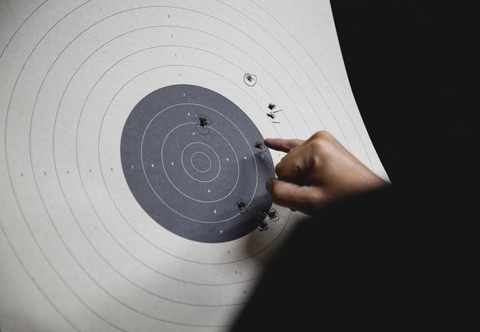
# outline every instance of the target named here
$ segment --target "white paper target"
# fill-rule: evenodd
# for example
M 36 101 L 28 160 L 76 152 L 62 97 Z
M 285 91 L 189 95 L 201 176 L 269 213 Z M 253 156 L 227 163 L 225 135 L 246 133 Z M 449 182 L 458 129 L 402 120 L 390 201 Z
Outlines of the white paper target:
M 263 137 L 307 138 L 318 130 L 328 130 L 359 159 L 380 176 L 387 178 L 365 129 L 350 90 L 341 57 L 328 1 L 303 1 L 287 3 L 272 1 L 161 0 L 139 1 L 24 1 L 1 1 L 0 6 L 0 290 L 0 327 L 2 331 L 226 331 L 248 299 L 268 260 L 302 216 L 270 203 L 263 184 L 284 154 L 264 149 Z M 143 128 L 135 126 L 134 108 L 157 91 L 166 92 L 162 99 L 178 94 L 162 106 L 156 100 L 148 109 L 154 113 Z M 142 139 L 130 148 L 142 154 L 139 160 L 122 160 L 122 144 L 130 152 L 124 128 L 143 130 Z M 160 207 L 142 201 L 142 190 L 152 190 Z M 144 175 L 147 186 L 135 189 L 136 177 Z M 189 99 L 190 93 L 206 97 Z M 186 219 L 193 224 L 185 232 Z M 127 173 L 140 167 L 142 173 Z

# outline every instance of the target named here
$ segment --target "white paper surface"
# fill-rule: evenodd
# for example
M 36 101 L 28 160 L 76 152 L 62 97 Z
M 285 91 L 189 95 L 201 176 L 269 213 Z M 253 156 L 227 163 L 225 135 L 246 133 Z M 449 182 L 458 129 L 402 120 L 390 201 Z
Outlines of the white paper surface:
M 348 83 L 328 1 L 217 1 L 213 0 L 87 1 L 60 1 L 5 0 L 0 2 L 0 325 L 2 332 L 15 331 L 225 331 L 247 300 L 268 259 L 301 216 L 277 206 L 280 218 L 264 232 L 255 231 L 240 239 L 218 244 L 208 244 L 186 240 L 162 228 L 145 213 L 131 194 L 122 171 L 119 146 L 123 126 L 134 106 L 151 91 L 173 84 L 188 84 L 206 87 L 230 99 L 250 117 L 264 137 L 307 138 L 319 130 L 328 130 L 363 163 L 381 177 L 387 177 L 366 132 Z M 270 103 L 276 104 L 275 120 L 268 116 Z M 283 154 L 271 151 L 274 162 L 278 162 Z M 255 78 L 250 85 L 245 82 L 247 72 Z

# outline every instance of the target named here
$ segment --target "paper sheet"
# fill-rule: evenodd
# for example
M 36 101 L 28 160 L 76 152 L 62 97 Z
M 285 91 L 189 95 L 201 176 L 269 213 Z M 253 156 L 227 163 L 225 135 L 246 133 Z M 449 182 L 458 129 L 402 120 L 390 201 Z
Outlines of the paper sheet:
M 126 164 L 121 155 L 122 133 L 129 116 L 139 102 L 154 91 L 177 84 L 209 89 L 239 109 L 225 117 L 241 132 L 250 120 L 254 125 L 262 137 L 307 138 L 318 130 L 327 130 L 368 167 L 383 178 L 387 177 L 367 134 L 349 86 L 328 1 L 276 1 L 268 0 L 218 1 L 214 0 L 76 1 L 54 0 L 45 1 L 8 0 L 0 2 L 0 325 L 1 331 L 226 331 L 248 299 L 268 260 L 302 216 L 273 204 L 276 215 L 265 218 L 267 223 L 225 241 L 193 240 L 167 229 L 142 206 L 126 180 Z M 176 159 L 141 159 L 151 168 L 161 162 L 165 174 L 174 174 L 164 167 L 185 160 L 184 169 L 200 186 L 181 189 L 187 205 L 190 199 L 208 204 L 202 222 L 216 221 L 222 209 L 229 209 L 230 218 L 241 214 L 243 207 L 253 208 L 251 194 L 223 203 L 215 176 L 228 166 L 230 146 L 236 163 L 259 161 L 263 152 L 272 160 L 269 170 L 283 157 L 282 153 L 255 150 L 253 135 L 243 135 L 253 154 L 239 153 L 226 137 L 223 150 L 190 138 L 188 144 L 179 139 L 171 140 L 181 151 Z M 219 128 L 214 107 L 209 107 L 209 113 L 200 121 L 197 113 L 188 120 L 190 133 L 199 137 L 207 131 L 224 135 Z M 246 187 L 253 183 L 255 192 L 262 193 L 264 180 L 255 166 L 257 171 L 239 172 Z M 223 228 L 214 226 L 218 240 Z M 196 144 L 197 150 L 187 150 L 189 144 Z M 184 105 L 178 98 L 170 105 Z

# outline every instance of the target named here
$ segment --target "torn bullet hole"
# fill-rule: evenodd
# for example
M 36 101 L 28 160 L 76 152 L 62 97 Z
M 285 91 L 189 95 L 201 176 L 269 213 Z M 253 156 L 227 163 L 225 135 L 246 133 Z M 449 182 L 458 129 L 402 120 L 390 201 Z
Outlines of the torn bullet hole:
M 277 212 L 274 208 L 269 209 L 264 207 L 261 207 L 259 210 L 259 214 L 269 218 L 269 219 L 273 221 L 277 221 L 279 218 L 279 216 Z
M 197 117 L 197 121 L 198 125 L 204 128 L 207 126 L 211 125 L 212 121 L 210 118 L 204 115 L 198 114 Z
M 208 123 L 206 118 L 204 117 L 199 117 L 199 124 L 203 129 L 206 125 L 207 126 Z
M 256 75 L 248 73 L 247 72 L 244 76 L 244 83 L 248 86 L 252 87 L 256 84 L 257 80 L 257 79 Z
M 243 210 L 246 208 L 246 204 L 242 201 L 238 202 L 237 201 L 236 205 L 238 209 Z
M 276 105 L 271 103 L 268 105 L 268 107 L 271 111 L 272 110 L 276 107 Z
M 273 221 L 277 221 L 279 218 L 277 211 L 275 209 L 271 209 L 268 213 L 268 215 L 269 219 Z
M 239 201 L 235 203 L 235 208 L 237 212 L 241 213 L 245 213 L 247 210 L 247 206 L 245 202 L 242 200 Z
M 257 228 L 261 231 L 266 231 L 268 229 L 268 225 L 266 221 L 264 219 L 262 222 L 261 220 L 258 224 L 258 227 Z
M 197 124 L 195 126 L 197 130 L 200 134 L 205 135 L 209 134 L 210 131 L 208 127 L 209 126 L 211 125 L 212 121 L 210 118 L 204 115 L 197 115 L 196 120 L 197 120 Z
M 255 149 L 260 151 L 263 152 L 267 150 L 267 148 L 265 144 L 261 141 L 255 141 L 254 146 Z
M 268 117 L 272 118 L 270 119 L 275 119 L 276 117 L 276 113 L 280 112 L 283 110 L 279 110 L 275 111 L 272 111 L 268 113 L 266 113 Z M 275 122 L 274 120 L 274 123 L 281 123 L 279 122 Z

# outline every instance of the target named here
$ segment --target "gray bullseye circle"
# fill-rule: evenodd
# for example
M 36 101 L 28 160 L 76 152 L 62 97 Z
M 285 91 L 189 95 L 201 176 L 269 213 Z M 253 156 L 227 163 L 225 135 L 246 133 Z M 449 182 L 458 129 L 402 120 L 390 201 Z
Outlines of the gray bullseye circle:
M 258 211 L 271 208 L 271 199 L 265 188 L 265 181 L 274 176 L 273 161 L 268 150 L 257 149 L 255 145 L 263 141 L 263 137 L 252 121 L 239 107 L 223 96 L 206 88 L 190 85 L 172 85 L 154 91 L 139 101 L 130 114 L 123 129 L 121 144 L 121 159 L 126 181 L 134 197 L 147 214 L 161 226 L 179 236 L 199 242 L 214 243 L 235 240 L 255 230 L 265 216 Z

